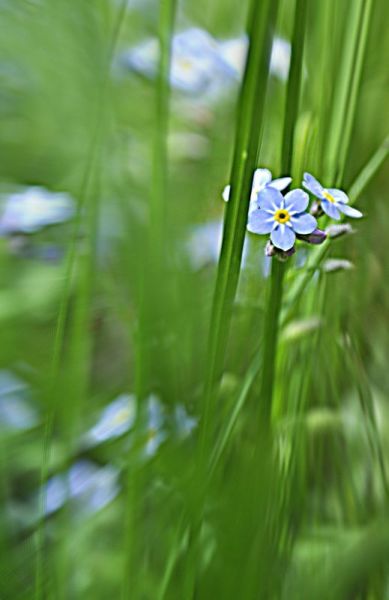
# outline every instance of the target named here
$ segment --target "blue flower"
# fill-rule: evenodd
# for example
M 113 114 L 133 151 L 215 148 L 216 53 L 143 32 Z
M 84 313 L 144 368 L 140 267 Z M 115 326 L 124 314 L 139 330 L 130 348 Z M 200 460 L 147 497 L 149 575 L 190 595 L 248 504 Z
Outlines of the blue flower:
M 237 81 L 236 69 L 223 56 L 219 44 L 207 31 L 194 27 L 175 34 L 172 40 L 171 57 L 170 80 L 172 87 L 182 92 L 196 95 L 203 94 L 211 89 L 214 84 L 215 80 L 221 79 L 224 83 Z M 119 63 L 126 67 L 150 78 L 154 78 L 157 73 L 160 48 L 157 39 L 147 39 L 135 47 L 121 54 L 119 58 Z
M 136 400 L 135 395 L 121 394 L 103 410 L 96 424 L 85 434 L 85 443 L 92 446 L 120 437 L 131 429 L 135 422 L 137 411 Z
M 47 226 L 58 224 L 70 219 L 75 215 L 75 204 L 72 198 L 66 193 L 57 193 L 51 192 L 44 188 L 38 187 L 28 187 L 21 191 L 10 195 L 6 197 L 5 205 L 0 217 L 0 235 L 6 235 L 19 232 L 29 234 L 34 233 Z
M 290 177 L 284 177 L 276 179 L 272 179 L 272 174 L 269 169 L 258 168 L 254 173 L 250 201 L 249 214 L 254 210 L 259 209 L 258 196 L 261 191 L 267 187 L 271 187 L 281 191 L 285 189 L 290 184 L 292 180 Z M 229 200 L 231 190 L 231 186 L 229 185 L 224 188 L 222 196 L 225 201 Z
M 293 248 L 297 234 L 305 235 L 312 233 L 316 229 L 317 225 L 316 219 L 311 215 L 305 212 L 308 206 L 309 200 L 308 194 L 300 189 L 296 189 L 289 192 L 284 197 L 279 190 L 267 185 L 258 195 L 258 203 L 260 208 L 254 211 L 249 215 L 248 230 L 257 234 L 266 234 L 270 233 L 270 238 L 275 247 L 283 251 L 287 251 Z
M 340 213 L 344 213 L 347 216 L 355 218 L 359 218 L 363 216 L 361 212 L 353 208 L 348 205 L 349 199 L 345 192 L 341 190 L 333 188 L 325 189 L 310 173 L 304 173 L 303 187 L 306 189 L 319 199 L 323 210 L 329 217 L 338 220 L 342 217 Z

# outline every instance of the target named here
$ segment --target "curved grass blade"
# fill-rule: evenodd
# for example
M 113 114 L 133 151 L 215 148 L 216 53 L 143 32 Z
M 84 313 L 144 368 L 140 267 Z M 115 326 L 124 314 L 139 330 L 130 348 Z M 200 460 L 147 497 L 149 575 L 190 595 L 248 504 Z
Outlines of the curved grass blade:
M 214 406 L 214 389 L 218 380 L 223 361 L 228 336 L 231 311 L 237 288 L 244 240 L 253 174 L 261 138 L 262 125 L 272 34 L 277 11 L 277 2 L 266 0 L 260 3 L 256 0 L 252 0 L 249 14 L 248 27 L 250 43 L 248 57 L 239 105 L 236 139 L 231 179 L 231 196 L 226 208 L 221 252 L 213 301 L 208 350 L 207 370 L 205 376 L 200 446 L 204 449 L 205 440 L 210 429 Z

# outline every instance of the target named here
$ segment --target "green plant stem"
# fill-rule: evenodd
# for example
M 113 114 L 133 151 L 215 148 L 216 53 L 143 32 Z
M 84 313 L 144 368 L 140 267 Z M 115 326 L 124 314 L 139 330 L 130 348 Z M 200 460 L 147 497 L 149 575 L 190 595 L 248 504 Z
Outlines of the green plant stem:
M 224 359 L 230 324 L 232 308 L 238 284 L 253 174 L 261 141 L 262 123 L 273 29 L 278 8 L 276 0 L 259 2 L 252 0 L 249 13 L 248 26 L 250 45 L 240 99 L 237 122 L 236 138 L 231 179 L 231 196 L 226 208 L 221 252 L 213 301 L 207 357 L 207 367 L 205 375 L 202 416 L 200 427 L 200 454 L 204 457 L 210 432 L 213 428 L 213 420 L 217 385 Z
M 285 275 L 286 264 L 281 262 L 277 259 L 273 259 L 272 263 L 270 287 L 267 302 L 264 329 L 263 365 L 259 401 L 259 409 L 261 417 L 261 422 L 266 428 L 270 420 L 273 394 L 275 379 L 275 372 L 277 348 L 279 333 L 279 320 L 282 303 L 284 274 Z
M 265 313 L 262 380 L 260 388 L 259 407 L 262 423 L 266 428 L 269 424 L 271 416 L 273 394 L 276 370 L 277 345 L 279 332 L 279 323 L 283 292 L 283 281 L 287 265 L 273 258 L 271 272 L 270 290 Z M 292 46 L 292 53 L 290 74 L 288 84 L 284 121 L 281 165 L 283 173 L 289 173 L 292 165 L 295 128 L 298 116 L 301 84 L 307 8 L 306 0 L 296 0 Z

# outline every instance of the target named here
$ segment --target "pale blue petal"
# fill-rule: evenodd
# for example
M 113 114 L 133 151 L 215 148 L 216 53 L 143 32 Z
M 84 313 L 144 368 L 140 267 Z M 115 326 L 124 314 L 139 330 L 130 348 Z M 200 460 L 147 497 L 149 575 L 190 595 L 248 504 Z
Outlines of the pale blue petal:
M 281 193 L 277 190 L 269 186 L 267 186 L 259 192 L 257 200 L 259 205 L 261 209 L 268 211 L 272 213 L 281 208 L 283 204 L 283 197 Z
M 349 199 L 346 193 L 341 190 L 332 188 L 329 188 L 328 191 L 332 197 L 337 201 L 335 202 L 348 203 Z
M 322 200 L 321 205 L 323 210 L 327 215 L 333 219 L 338 220 L 340 219 L 340 214 L 338 208 L 332 203 L 326 200 Z M 337 207 L 343 206 L 340 202 Z
M 276 247 L 280 249 L 285 251 L 289 250 L 293 247 L 296 237 L 294 232 L 292 228 L 288 227 L 284 224 L 279 224 L 271 233 L 271 240 Z
M 338 205 L 337 203 L 337 208 L 347 216 L 354 218 L 360 218 L 364 215 L 361 212 L 354 208 L 346 204 L 339 203 Z
M 269 215 L 269 213 L 262 210 L 256 210 L 251 212 L 249 216 L 248 226 L 247 227 L 250 232 L 258 234 L 266 234 L 271 232 L 273 228 L 274 224 L 274 219 L 272 215 Z
M 323 188 L 321 184 L 310 174 L 308 173 L 304 173 L 304 179 L 302 184 L 305 189 L 306 189 L 314 195 L 321 199 L 322 197 L 323 199 Z
M 315 230 L 317 226 L 317 222 L 315 218 L 311 215 L 307 213 L 301 213 L 296 215 L 291 218 L 291 221 L 294 231 L 299 234 L 310 234 Z
M 271 172 L 267 169 L 264 169 L 260 168 L 255 171 L 253 179 L 253 189 L 257 191 L 258 191 L 263 188 L 268 184 L 271 182 L 272 176 Z
M 300 213 L 305 211 L 309 203 L 309 197 L 307 193 L 300 189 L 296 189 L 287 193 L 285 197 L 285 209 L 292 213 Z
M 291 183 L 292 179 L 291 177 L 285 177 L 281 178 L 275 179 L 268 184 L 269 186 L 274 188 L 280 191 L 284 190 L 287 186 Z

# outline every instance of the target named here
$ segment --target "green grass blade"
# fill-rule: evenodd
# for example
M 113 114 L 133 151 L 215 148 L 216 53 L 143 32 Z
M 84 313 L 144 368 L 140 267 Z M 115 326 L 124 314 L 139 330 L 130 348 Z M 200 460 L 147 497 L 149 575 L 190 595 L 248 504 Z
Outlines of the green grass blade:
M 214 388 L 219 376 L 223 360 L 228 333 L 232 307 L 238 283 L 246 226 L 252 180 L 261 137 L 262 123 L 272 35 L 277 9 L 277 2 L 266 0 L 260 3 L 252 0 L 248 24 L 250 44 L 246 68 L 240 100 L 235 147 L 231 179 L 231 196 L 226 208 L 222 245 L 213 302 L 208 352 L 207 369 L 205 377 L 202 423 L 202 446 L 207 435 L 214 406 Z

